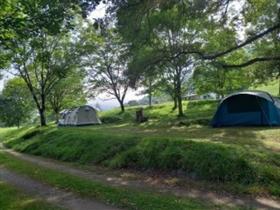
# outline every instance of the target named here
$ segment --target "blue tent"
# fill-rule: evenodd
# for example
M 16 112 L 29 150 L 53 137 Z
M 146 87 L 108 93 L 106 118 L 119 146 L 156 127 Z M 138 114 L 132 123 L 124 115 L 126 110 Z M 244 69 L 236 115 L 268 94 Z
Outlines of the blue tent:
M 246 91 L 234 93 L 228 96 L 222 100 L 211 123 L 213 127 L 234 126 L 254 126 L 258 125 L 269 126 L 280 126 L 280 100 L 272 97 L 269 93 L 258 91 Z

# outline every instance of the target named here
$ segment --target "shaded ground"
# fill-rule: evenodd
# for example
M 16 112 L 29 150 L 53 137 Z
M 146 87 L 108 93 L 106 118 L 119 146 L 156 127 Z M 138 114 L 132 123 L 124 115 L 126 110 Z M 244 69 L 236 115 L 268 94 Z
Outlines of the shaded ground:
M 190 186 L 180 186 L 172 184 L 175 180 L 176 183 L 176 178 L 169 178 L 157 176 L 158 177 L 149 176 L 146 174 L 135 174 L 127 172 L 113 172 L 100 168 L 92 168 L 91 170 L 87 170 L 60 162 L 18 153 L 11 150 L 4 150 L 8 153 L 20 159 L 51 169 L 53 169 L 91 180 L 100 181 L 115 186 L 123 186 L 131 188 L 136 188 L 146 190 L 155 191 L 163 193 L 171 193 L 178 196 L 188 197 L 201 199 L 210 201 L 216 204 L 220 204 L 230 206 L 237 206 L 241 205 L 249 208 L 264 209 L 280 209 L 280 201 L 274 200 L 267 198 L 255 198 L 235 196 L 228 194 L 207 191 L 207 190 Z M 42 189 L 38 189 L 46 199 L 57 199 L 67 207 L 71 207 L 73 209 L 77 209 L 75 207 L 76 201 L 82 205 L 98 205 L 94 209 L 103 204 L 89 203 L 93 201 L 81 200 L 66 192 L 55 191 L 55 197 L 52 196 L 52 189 L 43 189 L 44 186 L 37 183 L 39 188 L 42 187 Z M 18 179 L 14 175 L 8 176 L 9 172 L 7 170 L 2 176 L 10 179 L 11 182 Z M 19 176 L 19 184 L 22 183 Z M 89 208 L 77 208 L 80 209 L 91 209 Z M 46 195 L 43 194 L 46 190 Z M 110 209 L 107 206 L 105 209 Z M 8 178 L 13 176 L 15 178 Z M 20 187 L 24 189 L 24 186 Z M 1 179 L 1 172 L 0 177 Z
M 8 170 L 4 168 L 0 168 L 0 179 L 16 187 L 29 194 L 40 198 L 64 208 L 71 210 L 119 210 L 117 209 L 101 203 L 92 199 L 87 199 L 78 197 L 78 196 L 68 192 L 58 189 L 52 187 L 47 185 L 15 173 Z

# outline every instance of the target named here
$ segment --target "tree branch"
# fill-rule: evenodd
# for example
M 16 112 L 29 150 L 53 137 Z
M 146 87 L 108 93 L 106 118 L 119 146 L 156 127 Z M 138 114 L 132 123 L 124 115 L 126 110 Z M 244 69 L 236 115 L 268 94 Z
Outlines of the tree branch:
M 280 23 L 277 24 L 256 35 L 237 45 L 226 50 L 221 52 L 217 52 L 212 54 L 205 54 L 202 52 L 198 50 L 190 50 L 182 51 L 175 55 L 173 58 L 176 58 L 182 55 L 183 54 L 196 54 L 200 56 L 203 60 L 213 60 L 219 57 L 221 57 L 230 53 L 247 45 L 251 43 L 276 30 L 280 28 Z
M 265 57 L 258 57 L 245 62 L 240 64 L 229 64 L 217 62 L 214 63 L 218 63 L 216 64 L 220 65 L 224 68 L 228 68 L 226 69 L 233 68 L 240 68 L 248 66 L 258 62 L 263 62 L 276 61 L 280 61 L 280 54 L 279 56 Z

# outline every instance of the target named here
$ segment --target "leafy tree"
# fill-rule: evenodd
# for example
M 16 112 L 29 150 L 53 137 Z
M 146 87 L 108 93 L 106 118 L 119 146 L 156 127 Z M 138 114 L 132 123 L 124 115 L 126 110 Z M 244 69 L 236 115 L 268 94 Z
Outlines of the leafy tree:
M 254 45 L 260 41 L 265 40 L 269 42 L 272 40 L 269 36 L 280 28 L 279 15 L 279 3 L 276 1 L 265 0 L 261 1 L 257 0 L 247 0 L 240 4 L 240 1 L 234 0 L 230 1 L 226 0 L 218 0 L 208 1 L 204 0 L 194 1 L 189 0 L 185 1 L 168 1 L 146 0 L 142 1 L 134 0 L 116 1 L 112 10 L 117 14 L 118 20 L 118 26 L 125 39 L 132 43 L 131 48 L 135 50 L 151 40 L 154 40 L 154 34 L 159 33 L 164 26 L 173 29 L 166 22 L 166 18 L 155 18 L 155 14 L 161 14 L 161 17 L 166 14 L 171 22 L 177 23 L 180 28 L 187 30 L 191 28 L 196 29 L 195 41 L 191 45 L 187 45 L 178 49 L 174 54 L 167 56 L 169 59 L 176 58 L 183 54 L 186 55 L 193 55 L 196 59 L 200 59 L 215 64 L 219 63 L 224 68 L 242 68 L 256 63 L 272 61 L 279 61 L 280 57 L 279 52 L 273 52 L 254 54 L 249 53 L 244 59 L 241 59 L 239 63 L 229 63 L 218 60 L 226 56 L 231 56 L 233 52 L 244 49 L 248 52 Z M 227 44 L 211 47 L 213 41 L 217 43 L 221 40 Z M 177 14 L 168 15 L 172 8 L 176 8 Z M 187 21 L 191 24 L 179 24 Z M 237 4 L 241 8 L 236 8 Z M 163 56 L 158 59 L 164 59 Z
M 56 84 L 50 93 L 47 98 L 48 103 L 53 112 L 55 116 L 56 122 L 58 122 L 59 118 L 60 111 L 64 109 L 67 109 L 75 107 L 82 105 L 87 102 L 86 101 L 86 96 L 83 90 L 83 77 L 79 72 L 73 71 L 75 72 L 71 73 L 64 78 Z
M 83 50 L 83 65 L 86 67 L 88 76 L 88 91 L 91 96 L 97 94 L 102 93 L 106 93 L 115 98 L 119 102 L 122 112 L 125 112 L 124 102 L 127 91 L 129 87 L 129 81 L 124 73 L 127 69 L 127 64 L 125 56 L 126 52 L 126 45 L 122 41 L 119 35 L 114 31 L 105 27 L 102 30 L 100 35 L 98 35 L 89 28 L 87 30 L 84 34 L 82 38 L 82 43 L 81 47 Z
M 246 71 L 229 70 L 216 68 L 210 65 L 211 66 L 207 65 L 205 66 L 201 66 L 197 68 L 196 69 L 193 76 L 193 81 L 195 89 L 198 94 L 215 93 L 220 97 L 218 98 L 223 98 L 225 95 L 230 93 L 234 91 L 244 90 L 249 88 L 251 84 L 250 79 L 247 75 Z
M 197 32 L 200 27 L 192 22 L 194 21 L 192 17 L 182 17 L 179 13 L 180 8 L 175 6 L 165 10 L 164 12 L 159 11 L 153 11 L 146 22 L 142 23 L 144 28 L 154 27 L 155 30 L 149 31 L 149 35 L 143 34 L 140 33 L 139 38 L 135 38 L 137 41 L 129 40 L 133 43 L 130 48 L 130 51 L 132 55 L 132 61 L 129 68 L 130 72 L 129 75 L 133 78 L 141 78 L 141 76 L 135 76 L 135 74 L 145 75 L 152 71 L 156 71 L 154 74 L 158 75 L 166 81 L 170 82 L 167 89 L 174 91 L 171 95 L 174 100 L 174 108 L 178 108 L 178 116 L 184 116 L 182 103 L 183 93 L 183 83 L 185 83 L 188 76 L 192 71 L 191 69 L 193 65 L 194 60 L 193 56 L 184 54 L 176 56 L 178 51 L 179 52 L 186 48 L 191 47 L 197 42 L 195 38 Z
M 46 126 L 46 121 L 45 113 L 46 109 L 46 101 L 48 96 L 56 85 L 59 83 L 76 64 L 77 55 L 73 51 L 73 46 L 70 42 L 70 37 L 66 36 L 50 36 L 46 34 L 43 34 L 37 38 L 31 37 L 30 39 L 20 40 L 17 41 L 18 44 L 13 59 L 13 72 L 24 80 L 29 90 L 36 105 L 40 118 L 41 126 Z
M 40 122 L 42 126 L 46 125 L 45 111 L 46 107 L 46 98 L 54 86 L 65 74 L 75 62 L 75 54 L 72 45 L 70 44 L 71 38 L 65 34 L 70 30 L 74 28 L 74 21 L 77 13 L 81 13 L 85 15 L 99 3 L 99 0 L 56 0 L 52 1 L 42 0 L 8 0 L 0 3 L 0 45 L 2 49 L 12 55 L 10 63 L 14 64 L 12 72 L 21 77 L 25 82 L 30 92 L 38 110 L 40 117 Z M 6 64 L 7 59 L 4 60 L 2 52 L 0 55 L 0 66 L 3 68 Z
M 31 96 L 24 82 L 21 78 L 17 77 L 15 77 L 7 82 L 4 87 L 1 98 L 0 103 L 1 120 L 6 123 L 7 126 L 13 126 L 15 125 L 19 127 L 22 123 L 27 122 L 30 118 L 35 107 L 32 100 Z
M 152 104 L 152 101 L 153 97 L 156 92 L 158 88 L 159 83 L 156 78 L 151 76 L 148 76 L 144 78 L 143 79 L 140 83 L 141 86 L 144 87 L 144 90 L 141 91 L 142 94 L 147 95 L 148 95 L 148 103 L 151 108 Z

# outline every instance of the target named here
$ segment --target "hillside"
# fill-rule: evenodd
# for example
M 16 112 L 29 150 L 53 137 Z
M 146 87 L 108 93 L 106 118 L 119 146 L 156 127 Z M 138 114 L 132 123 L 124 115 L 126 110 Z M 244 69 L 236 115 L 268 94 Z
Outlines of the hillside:
M 206 186 L 215 183 L 215 188 L 238 194 L 242 193 L 256 195 L 269 195 L 280 196 L 280 154 L 280 142 L 279 129 L 275 128 L 227 128 L 215 129 L 202 124 L 208 124 L 218 102 L 212 101 L 201 102 L 196 101 L 192 102 L 185 102 L 186 117 L 178 120 L 175 113 L 171 112 L 172 103 L 157 105 L 151 108 L 145 107 L 145 113 L 151 120 L 140 125 L 132 122 L 136 108 L 129 108 L 125 114 L 119 114 L 117 110 L 113 110 L 101 114 L 105 124 L 99 126 L 58 128 L 54 126 L 43 128 L 37 128 L 33 127 L 17 129 L 13 128 L 1 129 L 1 140 L 6 146 L 22 152 L 80 164 L 92 164 L 113 169 L 151 170 L 155 172 L 163 171 L 174 175 L 178 174 L 183 175 L 197 181 L 204 181 Z
M 193 124 L 203 124 L 208 125 L 216 109 L 219 102 L 215 100 L 207 100 L 203 101 L 192 101 L 190 102 L 184 101 L 183 104 L 185 116 L 178 119 L 177 116 L 177 111 L 172 110 L 173 105 L 171 102 L 160 104 L 153 105 L 152 107 L 145 106 L 141 107 L 144 108 L 144 115 L 149 118 L 149 126 L 153 125 L 157 125 L 166 126 L 175 125 L 181 122 L 181 123 L 186 125 Z M 121 114 L 119 109 L 115 109 L 107 111 L 101 112 L 100 115 L 102 122 L 107 123 L 130 123 L 135 121 L 135 114 L 136 110 L 139 110 L 140 106 L 136 106 L 132 107 L 127 107 L 126 112 Z
M 279 92 L 279 86 L 280 84 L 278 80 L 274 80 L 276 81 L 269 82 L 268 84 L 261 85 L 256 87 L 252 87 L 253 90 L 258 90 L 265 91 L 269 93 L 274 96 L 278 96 Z

